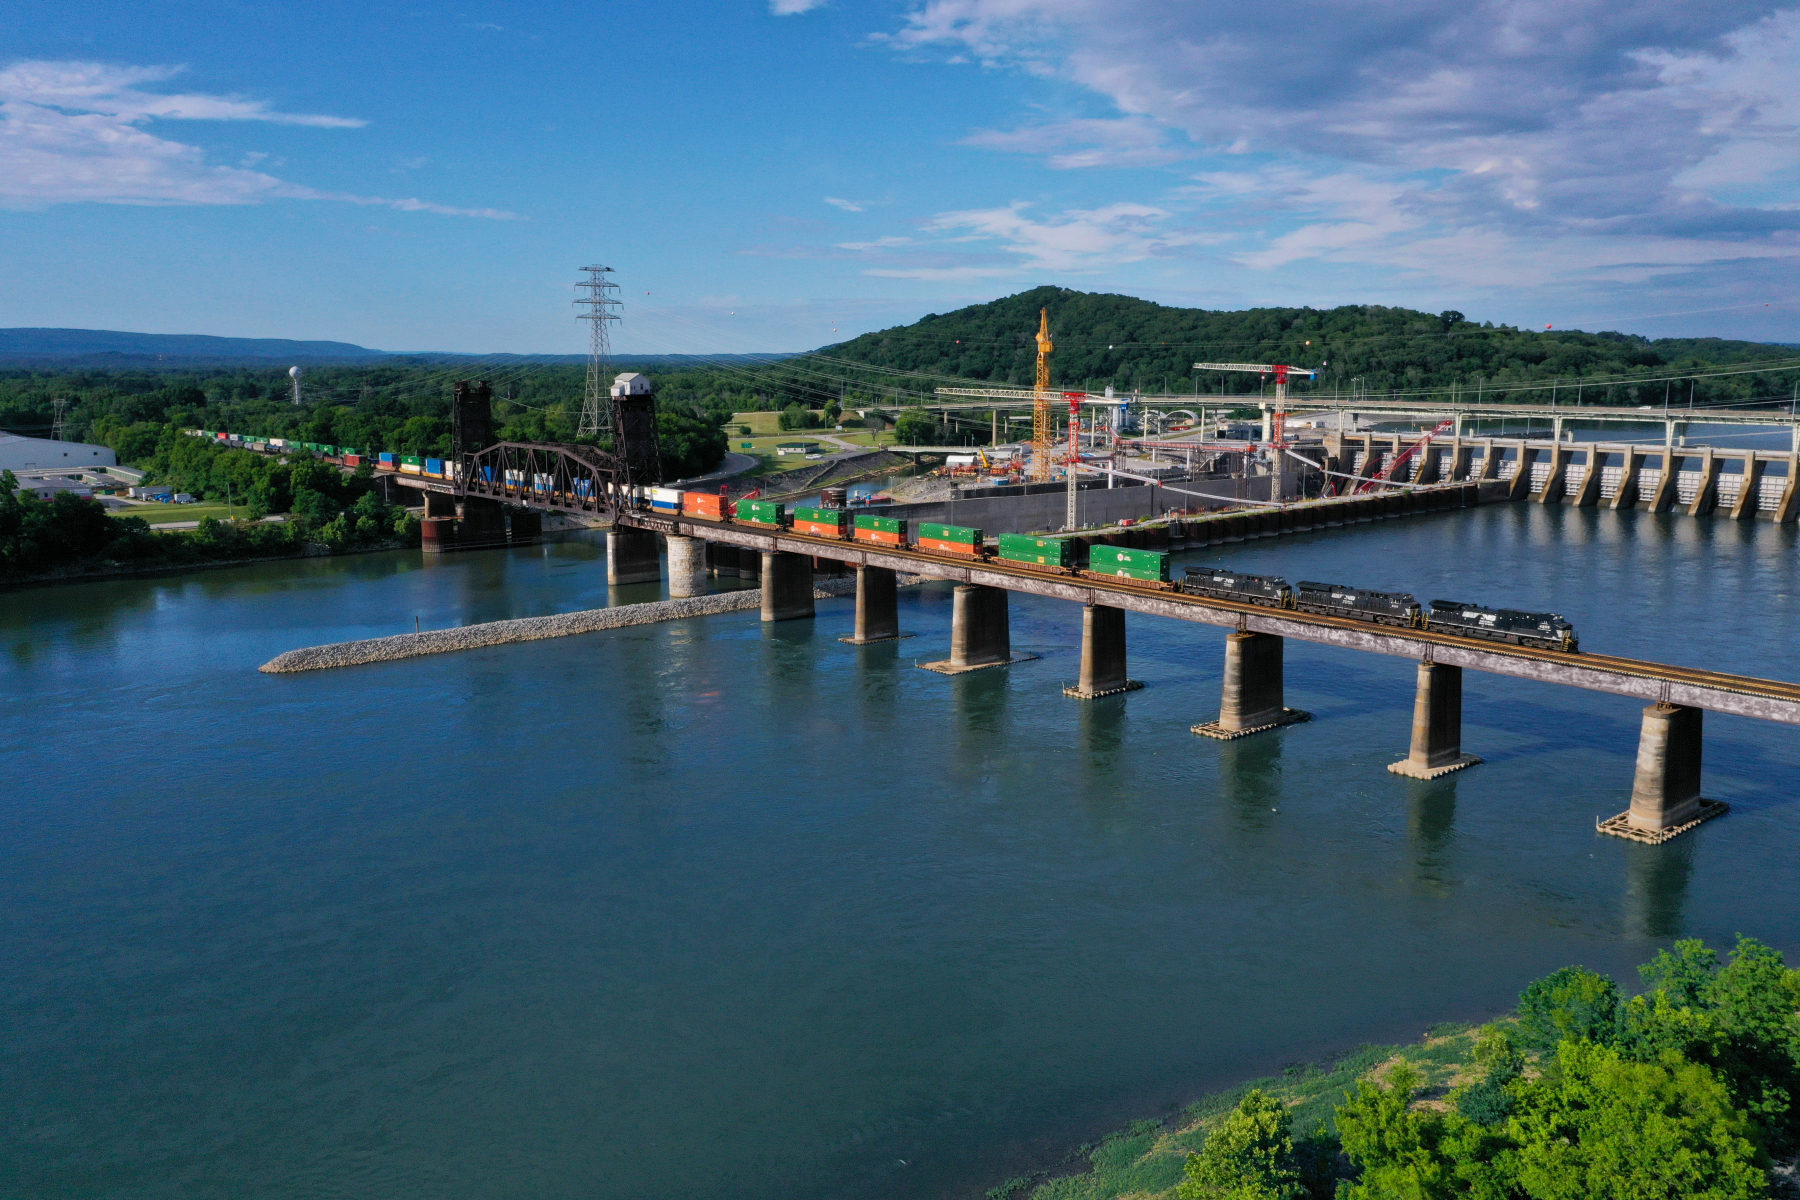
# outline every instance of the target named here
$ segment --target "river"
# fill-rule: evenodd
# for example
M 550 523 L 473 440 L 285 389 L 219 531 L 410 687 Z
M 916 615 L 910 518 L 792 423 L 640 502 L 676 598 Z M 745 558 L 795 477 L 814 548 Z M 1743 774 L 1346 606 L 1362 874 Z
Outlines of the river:
M 1799 730 L 1708 714 L 1706 787 L 1732 814 L 1661 849 L 1595 836 L 1593 821 L 1627 804 L 1639 706 L 1619 698 L 1470 673 L 1463 744 L 1486 764 L 1426 785 L 1385 771 L 1407 749 L 1412 663 L 1296 643 L 1288 648 L 1288 700 L 1314 721 L 1232 744 L 1188 733 L 1217 710 L 1223 630 L 1131 617 L 1135 694 L 1086 704 L 1060 694 L 1077 673 L 1078 609 L 1015 595 L 1013 645 L 1042 659 L 952 679 L 914 668 L 948 649 L 949 586 L 902 590 L 903 642 L 850 648 L 851 602 L 821 602 L 817 619 L 766 626 L 751 612 L 303 676 L 260 676 L 257 664 L 300 645 L 606 604 L 603 546 L 590 534 L 529 549 L 444 556 L 378 554 L 16 592 L 0 601 L 8 794 L 0 837 L 0 1194 L 40 1198 L 351 1197 L 930 1197 L 971 1195 L 1128 1119 L 1286 1064 L 1505 1010 L 1530 978 L 1574 961 L 1621 976 L 1674 936 L 1755 934 L 1791 953 L 1800 948 Z M 1185 559 L 1565 612 L 1589 649 L 1800 679 L 1794 527 L 1508 504 L 1190 553 Z M 612 594 L 614 603 L 657 598 L 647 584 Z

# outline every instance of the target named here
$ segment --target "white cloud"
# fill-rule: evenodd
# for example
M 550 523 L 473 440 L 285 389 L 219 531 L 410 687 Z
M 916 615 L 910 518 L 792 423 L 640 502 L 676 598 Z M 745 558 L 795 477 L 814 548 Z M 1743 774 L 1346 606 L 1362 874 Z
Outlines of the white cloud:
M 259 100 L 199 94 L 165 94 L 142 91 L 138 85 L 163 82 L 182 71 L 177 67 L 120 67 L 96 63 L 22 62 L 0 69 L 0 206 L 23 208 L 78 202 L 154 205 L 243 205 L 281 198 L 327 200 L 452 215 L 510 219 L 513 215 L 492 209 L 461 209 L 412 198 L 394 199 L 326 192 L 284 181 L 254 168 L 268 159 L 262 151 L 244 154 L 238 167 L 209 165 L 201 148 L 148 133 L 143 125 L 166 120 L 249 121 L 328 128 L 358 128 L 366 124 L 359 119 L 275 112 Z
M 1089 210 L 1069 210 L 1052 217 L 1033 218 L 1024 202 L 1015 202 L 1005 207 L 942 213 L 924 225 L 925 233 L 942 235 L 938 243 L 979 246 L 997 244 L 1004 253 L 1015 258 L 1017 266 L 975 262 L 945 263 L 940 253 L 931 254 L 932 261 L 870 270 L 866 274 L 926 279 L 958 279 L 1030 272 L 1082 272 L 1141 261 L 1198 241 L 1200 235 L 1167 230 L 1168 210 L 1133 202 L 1120 202 Z M 881 243 L 860 243 L 857 248 L 903 244 L 903 239 L 883 239 Z
M 1411 0 L 1364 6 L 1337 0 L 1189 0 L 923 0 L 885 40 L 896 48 L 1066 81 L 1109 103 L 1119 116 L 972 133 L 970 145 L 1046 156 L 1049 166 L 1152 166 L 1184 154 L 1183 139 L 1210 157 L 1247 155 L 1245 168 L 1209 172 L 1157 202 L 1187 221 L 1241 234 L 1237 263 L 1265 272 L 1308 261 L 1381 265 L 1457 283 L 1568 279 L 1593 271 L 1612 277 L 1701 264 L 1800 255 L 1800 89 L 1800 16 L 1791 0 L 1638 0 L 1477 0 L 1457 7 Z M 1013 252 L 1033 257 L 1036 234 L 1002 216 L 992 228 Z M 1034 262 L 1107 261 L 1106 255 L 1059 257 L 1050 239 Z
M 824 202 L 848 212 L 859 213 L 865 211 L 862 206 L 851 201 L 836 197 L 826 196 Z
M 822 7 L 826 0 L 769 0 L 771 15 L 782 16 L 802 14 L 817 8 Z

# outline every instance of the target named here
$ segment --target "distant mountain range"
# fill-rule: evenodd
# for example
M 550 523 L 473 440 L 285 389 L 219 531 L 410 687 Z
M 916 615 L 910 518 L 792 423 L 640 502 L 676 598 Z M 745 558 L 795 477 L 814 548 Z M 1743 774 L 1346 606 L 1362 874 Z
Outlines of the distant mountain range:
M 586 355 L 472 355 L 438 351 L 383 351 L 345 342 L 247 338 L 56 328 L 0 328 L 0 364 L 121 368 L 207 366 L 238 364 L 262 366 L 296 364 L 307 365 L 368 363 L 374 360 L 398 358 L 429 361 L 484 361 L 583 362 Z M 765 362 L 787 357 L 781 354 L 685 355 L 613 355 L 616 362 L 675 365 L 729 362 Z

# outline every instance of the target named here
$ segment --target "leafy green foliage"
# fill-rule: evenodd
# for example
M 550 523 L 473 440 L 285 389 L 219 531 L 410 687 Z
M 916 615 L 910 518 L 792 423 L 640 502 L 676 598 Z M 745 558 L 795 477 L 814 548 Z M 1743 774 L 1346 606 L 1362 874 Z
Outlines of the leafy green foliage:
M 940 439 L 941 429 L 939 422 L 927 413 L 906 412 L 899 415 L 895 425 L 895 437 L 901 445 L 937 445 Z
M 708 418 L 677 410 L 659 409 L 657 416 L 658 437 L 662 460 L 664 478 L 674 480 L 700 475 L 720 467 L 727 449 L 728 435 L 720 425 Z
M 1518 1004 L 1520 1038 L 1532 1049 L 1548 1050 L 1567 1037 L 1609 1044 L 1617 1038 L 1621 998 L 1615 981 L 1576 965 L 1561 969 L 1527 986 Z
M 1251 1090 L 1209 1136 L 1200 1152 L 1189 1157 L 1185 1166 L 1186 1180 L 1177 1191 L 1182 1200 L 1298 1200 L 1305 1195 L 1291 1130 L 1291 1116 L 1286 1106 L 1266 1096 L 1261 1090 Z
M 1728 1091 L 1709 1068 L 1669 1053 L 1656 1063 L 1630 1062 L 1610 1047 L 1570 1038 L 1557 1046 L 1558 1079 L 1528 1082 L 1518 1088 L 1519 1111 L 1508 1123 L 1508 1133 L 1516 1144 L 1517 1182 L 1525 1194 L 1543 1200 L 1646 1200 L 1650 1197 L 1698 1200 L 1745 1200 L 1765 1194 L 1768 1180 L 1759 1165 L 1748 1115 L 1732 1105 Z

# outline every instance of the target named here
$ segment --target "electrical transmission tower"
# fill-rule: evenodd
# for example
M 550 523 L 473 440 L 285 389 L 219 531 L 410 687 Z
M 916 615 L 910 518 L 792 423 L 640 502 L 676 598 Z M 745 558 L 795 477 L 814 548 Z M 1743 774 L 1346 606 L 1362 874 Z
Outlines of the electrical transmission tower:
M 594 265 L 582 268 L 588 278 L 575 286 L 588 293 L 572 302 L 582 310 L 577 318 L 590 322 L 590 352 L 585 392 L 577 436 L 581 438 L 598 438 L 610 433 L 609 371 L 610 347 L 609 323 L 620 319 L 614 308 L 623 303 L 611 294 L 620 286 L 609 278 L 613 268 Z
M 53 423 L 51 435 L 52 440 L 63 440 L 63 436 L 65 424 L 65 409 L 69 402 L 66 398 L 58 398 L 53 400 Z

